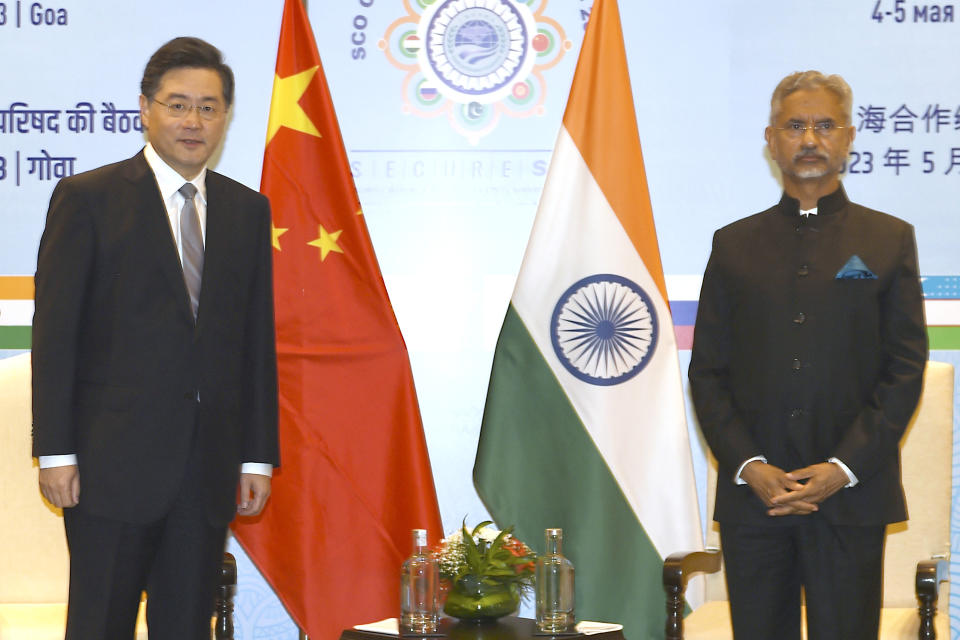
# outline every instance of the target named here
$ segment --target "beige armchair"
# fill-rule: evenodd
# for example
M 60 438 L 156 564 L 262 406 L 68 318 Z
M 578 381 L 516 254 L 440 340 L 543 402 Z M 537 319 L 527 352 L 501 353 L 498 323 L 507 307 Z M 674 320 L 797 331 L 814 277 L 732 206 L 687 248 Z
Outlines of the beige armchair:
M 903 479 L 910 521 L 889 526 L 884 559 L 884 589 L 880 639 L 950 639 L 949 620 L 946 612 L 937 612 L 938 596 L 945 609 L 948 601 L 949 583 L 941 587 L 941 582 L 949 580 L 946 558 L 950 548 L 950 532 L 954 371 L 952 365 L 930 361 L 927 365 L 921 401 L 904 437 L 901 452 Z M 667 639 L 714 640 L 733 639 L 719 547 L 719 532 L 712 520 L 713 503 L 717 479 L 716 462 L 711 460 L 708 475 L 708 514 L 710 519 L 707 538 L 708 552 L 672 553 L 664 562 L 664 587 L 667 592 L 668 617 L 666 635 Z M 685 618 L 681 618 L 684 605 L 683 590 L 690 575 L 706 572 L 707 601 Z
M 4 515 L 0 522 L 0 637 L 4 640 L 62 640 L 65 623 L 68 579 L 68 558 L 61 513 L 43 501 L 37 485 L 37 469 L 31 457 L 31 419 L 30 355 L 26 354 L 0 360 L 0 493 L 4 500 Z M 145 629 L 138 639 L 146 637 Z
M 68 555 L 61 513 L 42 499 L 37 482 L 38 473 L 31 455 L 31 393 L 30 354 L 0 359 L 0 494 L 4 500 L 3 515 L 0 519 L 0 640 L 62 640 L 65 628 L 68 584 Z M 233 639 L 232 598 L 236 583 L 236 564 L 232 555 L 225 554 L 216 601 L 216 618 L 212 625 L 212 634 L 219 640 Z M 147 640 L 144 608 L 141 604 L 135 640 Z

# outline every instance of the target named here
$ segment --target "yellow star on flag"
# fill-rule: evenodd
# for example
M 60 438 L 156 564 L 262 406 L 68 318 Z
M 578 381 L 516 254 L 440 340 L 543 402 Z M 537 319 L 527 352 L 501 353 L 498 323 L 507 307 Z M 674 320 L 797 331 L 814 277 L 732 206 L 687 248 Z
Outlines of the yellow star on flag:
M 268 124 L 268 129 L 266 142 L 267 146 L 280 128 L 284 126 L 297 131 L 318 137 L 322 136 L 301 106 L 299 102 L 317 71 L 319 67 L 315 66 L 283 79 L 275 74 Z
M 279 251 L 282 251 L 280 244 L 279 238 L 290 229 L 286 228 L 279 228 L 275 226 L 271 222 L 272 244 L 273 248 Z
M 331 251 L 334 252 L 343 253 L 343 249 L 336 243 L 343 230 L 338 230 L 331 233 L 326 230 L 322 225 L 318 225 L 319 237 L 308 244 L 319 248 L 321 253 L 321 261 L 324 261 L 327 256 Z

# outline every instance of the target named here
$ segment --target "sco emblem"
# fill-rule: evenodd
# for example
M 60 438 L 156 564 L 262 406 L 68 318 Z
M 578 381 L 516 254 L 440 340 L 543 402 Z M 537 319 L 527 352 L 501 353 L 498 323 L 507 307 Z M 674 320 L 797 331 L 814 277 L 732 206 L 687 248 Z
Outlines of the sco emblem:
M 509 95 L 514 84 L 528 75 L 534 63 L 535 55 L 529 50 L 535 25 L 528 8 L 508 0 L 445 0 L 434 5 L 421 23 L 420 38 L 424 44 L 418 53 L 423 71 L 447 97 L 462 103 L 491 103 Z

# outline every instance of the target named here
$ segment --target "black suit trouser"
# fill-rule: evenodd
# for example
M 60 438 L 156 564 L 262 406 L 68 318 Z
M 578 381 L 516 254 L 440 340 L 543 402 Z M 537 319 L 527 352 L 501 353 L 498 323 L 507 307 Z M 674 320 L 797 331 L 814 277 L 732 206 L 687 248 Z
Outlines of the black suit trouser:
M 208 523 L 202 484 L 202 458 L 195 445 L 174 504 L 162 519 L 148 524 L 132 524 L 88 514 L 78 507 L 63 510 L 70 557 L 70 583 L 66 640 L 130 640 L 134 637 L 137 614 L 142 592 L 147 591 L 147 622 L 150 640 L 209 640 L 216 587 L 225 543 L 226 526 Z M 81 505 L 83 481 L 81 476 Z
M 885 526 L 833 526 L 817 514 L 799 517 L 794 525 L 782 526 L 754 526 L 724 523 L 720 527 L 721 539 L 734 634 L 738 640 L 800 640 L 801 587 L 806 607 L 809 640 L 876 640 L 879 628 L 879 617 L 882 600 L 882 566 Z

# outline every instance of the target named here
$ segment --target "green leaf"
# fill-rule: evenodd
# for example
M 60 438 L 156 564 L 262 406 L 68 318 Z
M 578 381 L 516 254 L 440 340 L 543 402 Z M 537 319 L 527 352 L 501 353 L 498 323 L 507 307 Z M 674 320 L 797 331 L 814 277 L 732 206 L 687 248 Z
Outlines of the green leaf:
M 494 524 L 492 520 L 488 520 L 482 522 L 475 526 L 470 536 L 476 536 L 482 528 L 483 529 L 485 526 Z

